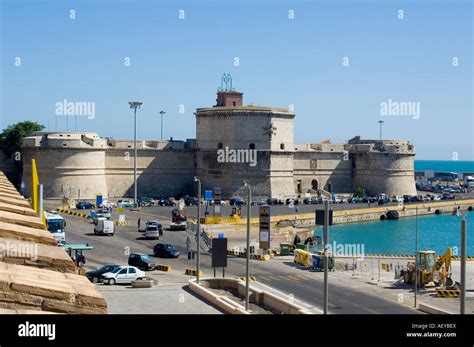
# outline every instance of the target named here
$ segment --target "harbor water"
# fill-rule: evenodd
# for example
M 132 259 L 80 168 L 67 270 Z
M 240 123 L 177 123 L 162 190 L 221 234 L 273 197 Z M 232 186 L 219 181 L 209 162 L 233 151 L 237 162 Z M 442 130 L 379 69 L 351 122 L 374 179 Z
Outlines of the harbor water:
M 418 233 L 418 250 L 434 250 L 438 254 L 443 254 L 448 247 L 453 248 L 454 255 L 460 255 L 460 243 L 461 217 L 445 214 L 414 217 L 407 217 L 396 220 L 375 221 L 349 224 L 334 225 L 329 228 L 329 244 L 350 245 L 355 244 L 363 248 L 365 254 L 415 254 L 415 238 Z M 465 215 L 467 222 L 467 255 L 474 256 L 474 211 L 466 211 Z M 323 231 L 319 225 L 316 229 L 316 235 L 323 237 Z

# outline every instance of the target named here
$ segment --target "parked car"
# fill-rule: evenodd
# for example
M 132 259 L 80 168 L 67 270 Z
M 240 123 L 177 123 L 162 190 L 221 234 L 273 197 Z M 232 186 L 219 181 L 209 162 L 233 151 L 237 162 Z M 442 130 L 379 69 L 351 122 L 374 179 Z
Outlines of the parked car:
M 119 284 L 130 284 L 132 281 L 141 279 L 146 276 L 145 272 L 133 266 L 119 266 L 108 272 L 103 274 L 101 279 L 103 283 L 106 283 L 110 285 Z
M 134 202 L 132 200 L 128 199 L 120 199 L 122 200 L 118 200 L 117 205 L 118 207 L 127 208 L 132 207 L 134 206 Z
M 97 207 L 109 209 L 114 208 L 118 207 L 117 206 L 117 204 L 109 201 L 110 200 L 103 200 L 101 204 Z
M 287 200 L 286 198 L 285 204 L 288 205 L 292 203 L 294 204 L 292 205 L 298 205 L 300 203 L 298 199 L 296 198 L 288 198 Z
M 86 277 L 92 282 L 95 283 L 99 283 L 103 274 L 110 272 L 116 268 L 120 266 L 116 264 L 106 264 L 95 270 L 89 271 L 85 273 Z
M 154 200 L 150 198 L 146 197 L 140 197 L 136 200 L 138 201 L 138 205 L 142 207 L 147 207 L 154 206 L 155 204 Z
M 128 264 L 128 265 L 137 267 L 138 268 L 144 271 L 149 271 L 154 270 L 155 266 L 156 268 L 156 263 L 151 259 L 149 255 L 141 253 L 133 253 L 129 255 Z
M 246 202 L 243 200 L 239 198 L 231 198 L 229 203 L 230 203 L 231 206 L 242 206 L 246 205 Z
M 318 204 L 319 202 L 318 198 L 316 197 L 309 197 L 311 198 L 306 198 L 303 200 L 303 204 L 309 205 L 314 204 Z
M 90 202 L 86 201 L 78 201 L 76 204 L 76 208 L 79 209 L 90 209 L 95 207 L 95 205 Z
M 262 206 L 266 205 L 266 202 L 264 200 L 258 199 L 254 199 L 251 204 L 253 206 Z
M 198 199 L 193 197 L 186 197 L 185 200 L 185 205 L 188 206 L 197 206 L 198 204 Z
M 267 204 L 270 205 L 282 205 L 285 203 L 282 200 L 274 198 L 268 198 L 267 200 Z
M 154 246 L 153 251 L 155 256 L 163 258 L 177 258 L 180 256 L 180 252 L 173 246 L 174 245 L 168 244 L 159 243 Z

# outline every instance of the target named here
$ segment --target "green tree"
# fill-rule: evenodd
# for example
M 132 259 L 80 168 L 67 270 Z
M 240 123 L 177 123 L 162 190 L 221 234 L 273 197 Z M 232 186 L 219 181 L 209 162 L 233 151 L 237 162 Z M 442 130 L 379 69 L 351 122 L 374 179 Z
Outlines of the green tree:
M 40 131 L 44 129 L 44 125 L 34 122 L 28 121 L 24 121 L 7 127 L 0 135 L 0 149 L 4 155 L 6 159 L 10 159 L 14 157 L 16 153 L 20 153 L 22 144 L 25 137 L 31 136 L 35 131 Z
M 358 197 L 359 198 L 363 198 L 365 195 L 365 190 L 363 188 L 359 187 L 354 190 L 354 196 Z

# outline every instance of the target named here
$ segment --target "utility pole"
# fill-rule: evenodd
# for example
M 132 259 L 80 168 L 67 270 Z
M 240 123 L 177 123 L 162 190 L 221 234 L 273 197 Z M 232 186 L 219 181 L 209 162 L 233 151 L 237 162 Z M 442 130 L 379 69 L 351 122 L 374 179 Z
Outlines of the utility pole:
M 197 253 L 196 258 L 197 262 L 196 267 L 196 283 L 199 284 L 200 261 L 200 244 L 201 234 L 200 217 L 201 215 L 200 210 L 201 188 L 201 182 L 199 178 L 195 177 L 195 181 L 197 184 L 197 200 L 198 198 L 197 206 Z
M 414 291 L 414 307 L 416 310 L 417 306 L 417 288 L 418 284 L 416 283 L 420 280 L 419 278 L 419 274 L 418 267 L 419 269 L 418 262 L 418 255 L 417 257 L 418 249 L 418 224 L 417 220 L 418 214 L 418 210 L 416 206 L 415 211 L 416 211 L 415 220 L 415 270 Z
M 166 112 L 162 110 L 158 113 L 161 115 L 161 140 L 163 140 L 163 116 Z
M 379 120 L 378 122 L 380 125 L 380 140 L 382 140 L 382 126 L 384 122 L 383 120 Z
M 243 183 L 248 190 L 247 205 L 247 228 L 246 251 L 246 286 L 245 307 L 246 311 L 249 311 L 249 282 L 250 260 L 250 229 L 251 207 L 251 187 L 249 183 L 248 185 L 248 182 Z
M 465 314 L 466 292 L 467 283 L 466 280 L 466 220 L 464 214 L 461 223 L 461 280 L 460 278 L 461 283 L 461 287 L 460 308 L 460 314 L 463 315 Z
M 142 102 L 135 101 L 133 102 L 129 102 L 130 108 L 135 110 L 134 111 L 134 208 L 137 208 L 138 204 L 137 197 L 137 121 L 136 112 L 138 107 L 139 109 L 142 104 Z
M 324 203 L 324 229 L 323 233 L 324 245 L 324 314 L 328 314 L 328 246 L 329 212 L 329 202 L 327 199 Z

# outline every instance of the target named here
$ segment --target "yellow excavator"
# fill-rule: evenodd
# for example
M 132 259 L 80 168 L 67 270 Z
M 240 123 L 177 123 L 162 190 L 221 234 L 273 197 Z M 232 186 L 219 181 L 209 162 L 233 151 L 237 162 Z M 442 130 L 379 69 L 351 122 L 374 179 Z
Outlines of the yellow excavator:
M 451 262 L 452 252 L 451 248 L 448 248 L 443 256 L 437 258 L 435 252 L 430 250 L 418 251 L 416 255 L 416 260 L 418 264 L 419 279 L 417 282 L 417 286 L 422 288 L 432 282 L 438 287 L 449 287 L 453 286 L 453 281 L 451 278 Z M 407 269 L 401 271 L 400 275 L 406 284 L 413 284 L 417 277 L 416 272 L 416 265 L 414 261 L 407 264 Z

